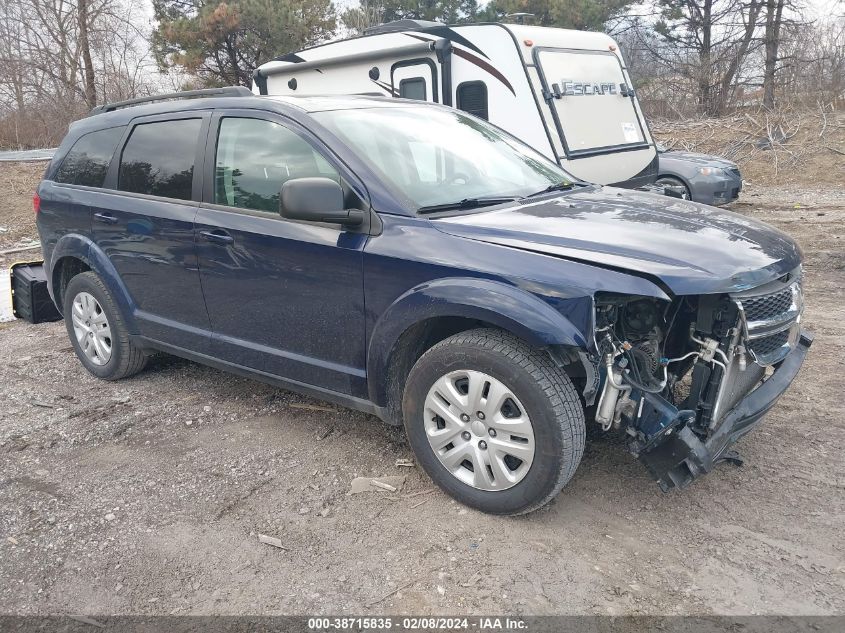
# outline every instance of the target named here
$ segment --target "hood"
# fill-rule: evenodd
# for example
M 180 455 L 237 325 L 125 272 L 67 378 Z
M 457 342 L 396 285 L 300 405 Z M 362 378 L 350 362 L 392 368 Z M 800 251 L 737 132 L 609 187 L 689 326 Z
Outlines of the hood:
M 439 230 L 453 235 L 555 256 L 604 267 L 624 270 L 657 280 L 676 295 L 734 292 L 758 286 L 781 276 L 798 266 L 801 260 L 801 250 L 789 236 L 765 224 L 737 214 L 688 201 L 642 192 L 606 187 L 589 186 L 551 197 L 498 206 L 482 212 L 432 220 Z
M 661 157 L 682 160 L 704 166 L 726 169 L 736 168 L 737 164 L 731 161 L 716 156 L 697 153 L 693 152 L 677 151 L 668 151 L 660 155 Z

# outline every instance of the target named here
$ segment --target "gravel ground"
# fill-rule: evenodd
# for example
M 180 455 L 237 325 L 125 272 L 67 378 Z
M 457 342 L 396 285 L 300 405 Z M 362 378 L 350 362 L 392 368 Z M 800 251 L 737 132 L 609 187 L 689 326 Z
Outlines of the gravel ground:
M 369 417 L 164 355 L 137 377 L 117 383 L 100 382 L 85 372 L 74 357 L 62 323 L 0 325 L 0 613 L 177 614 L 454 613 L 580 614 L 845 614 L 845 464 L 845 414 L 841 360 L 845 354 L 845 195 L 838 191 L 795 188 L 746 191 L 735 210 L 769 221 L 797 238 L 806 252 L 807 325 L 817 336 L 802 374 L 761 427 L 738 443 L 745 467 L 722 466 L 684 491 L 662 494 L 632 457 L 612 437 L 593 440 L 573 481 L 548 508 L 522 518 L 495 518 L 466 509 L 436 490 L 418 468 L 397 466 L 397 460 L 413 458 L 401 432 Z M 355 476 L 405 476 L 398 492 L 347 493 Z M 279 538 L 285 549 L 259 543 L 258 534 Z M 28 236 L 31 228 L 14 226 L 14 238 Z

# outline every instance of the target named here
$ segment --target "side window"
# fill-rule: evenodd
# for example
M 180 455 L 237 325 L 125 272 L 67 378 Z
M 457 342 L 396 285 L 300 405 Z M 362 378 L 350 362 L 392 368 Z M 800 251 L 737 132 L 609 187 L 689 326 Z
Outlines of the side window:
M 426 86 L 425 79 L 421 78 L 409 78 L 407 79 L 401 79 L 399 86 L 399 96 L 402 98 L 419 100 L 423 101 L 427 100 Z
M 471 81 L 459 84 L 456 90 L 456 94 L 457 108 L 483 119 L 488 120 L 488 97 L 486 84 L 482 81 Z
M 201 119 L 184 119 L 140 124 L 134 128 L 123 150 L 119 170 L 118 186 L 120 190 L 185 200 L 191 200 L 195 157 L 199 133 L 202 123 Z
M 341 183 L 338 173 L 311 144 L 295 132 L 277 123 L 258 119 L 232 117 L 222 119 L 218 135 L 215 166 L 214 202 L 218 204 L 274 213 L 278 211 L 281 186 L 290 179 L 306 177 L 328 177 Z
M 95 187 L 102 187 L 112 157 L 125 128 L 121 126 L 92 132 L 79 138 L 65 157 L 56 173 L 55 180 L 60 183 L 80 185 Z

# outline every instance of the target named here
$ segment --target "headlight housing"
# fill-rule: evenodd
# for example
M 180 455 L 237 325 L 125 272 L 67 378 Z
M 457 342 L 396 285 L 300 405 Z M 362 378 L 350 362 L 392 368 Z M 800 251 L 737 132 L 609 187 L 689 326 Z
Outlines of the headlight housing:
M 724 171 L 719 168 L 709 167 L 701 167 L 697 170 L 700 175 L 707 176 L 717 175 L 721 175 L 722 171 Z

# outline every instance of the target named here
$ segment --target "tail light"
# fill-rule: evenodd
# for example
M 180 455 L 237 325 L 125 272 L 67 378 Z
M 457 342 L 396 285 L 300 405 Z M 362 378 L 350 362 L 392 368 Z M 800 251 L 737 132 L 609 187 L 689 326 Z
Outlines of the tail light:
M 41 201 L 40 196 L 36 193 L 35 193 L 32 200 L 33 204 L 33 208 L 36 215 L 40 212 Z

